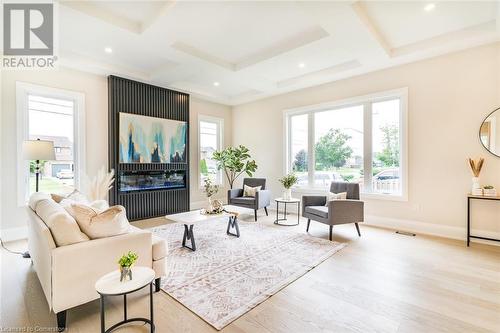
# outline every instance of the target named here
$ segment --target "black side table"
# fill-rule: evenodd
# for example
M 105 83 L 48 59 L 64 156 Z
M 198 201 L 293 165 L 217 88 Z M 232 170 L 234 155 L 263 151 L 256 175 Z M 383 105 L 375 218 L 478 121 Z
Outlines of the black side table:
M 273 224 L 275 224 L 283 226 L 295 226 L 300 224 L 300 205 L 301 201 L 300 199 L 292 198 L 291 199 L 277 198 L 276 200 L 275 198 L 276 206 L 276 219 Z M 287 204 L 297 204 L 297 224 L 280 223 L 279 221 L 283 221 L 287 220 Z M 280 202 L 284 204 L 284 209 L 283 218 L 279 218 L 279 206 Z
M 500 201 L 500 196 L 494 196 L 496 197 L 488 196 L 481 196 L 473 195 L 469 194 L 467 197 L 467 238 L 466 242 L 467 248 L 470 244 L 470 240 L 471 238 L 478 239 L 487 240 L 489 241 L 500 242 L 500 239 L 495 239 L 491 238 L 472 235 L 471 234 L 471 210 L 470 208 L 471 204 L 471 200 L 487 200 Z
M 153 320 L 153 282 L 155 277 L 155 273 L 151 268 L 145 267 L 132 267 L 132 280 L 128 281 L 120 282 L 120 272 L 116 271 L 106 274 L 96 282 L 95 287 L 100 296 L 101 333 L 110 333 L 118 327 L 131 322 L 143 322 L 149 324 L 151 333 L 155 332 L 155 326 Z M 133 318 L 128 318 L 127 313 L 127 294 L 129 294 L 144 288 L 149 285 L 150 292 L 150 319 L 137 317 Z M 105 296 L 123 296 L 124 302 L 124 319 L 107 329 L 105 327 Z

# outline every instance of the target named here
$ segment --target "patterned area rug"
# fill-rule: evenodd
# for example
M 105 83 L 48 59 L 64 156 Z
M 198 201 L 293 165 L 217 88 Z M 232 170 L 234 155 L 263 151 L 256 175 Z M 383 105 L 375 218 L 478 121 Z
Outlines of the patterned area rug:
M 167 275 L 162 281 L 162 289 L 219 331 L 224 327 L 298 278 L 344 247 L 346 244 L 332 242 L 289 230 L 284 227 L 265 226 L 254 222 L 239 222 L 241 238 L 226 235 L 227 217 L 216 220 L 201 222 L 194 225 L 194 235 L 197 250 L 194 252 L 181 246 L 184 227 L 180 224 L 171 224 L 149 229 L 158 236 L 167 240 L 169 249 Z

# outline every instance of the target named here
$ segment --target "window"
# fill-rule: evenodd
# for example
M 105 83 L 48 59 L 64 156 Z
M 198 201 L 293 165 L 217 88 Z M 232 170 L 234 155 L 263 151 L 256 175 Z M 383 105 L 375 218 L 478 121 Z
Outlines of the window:
M 45 192 L 66 194 L 77 188 L 82 191 L 80 179 L 84 173 L 83 166 L 84 139 L 83 94 L 22 83 L 17 83 L 18 133 L 18 147 L 22 147 L 23 140 L 44 140 L 53 142 L 55 154 L 55 161 L 41 161 L 39 190 Z M 35 161 L 23 161 L 22 156 L 22 151 L 18 151 L 19 170 L 23 170 L 19 178 L 19 203 L 23 204 L 31 194 L 35 192 Z
M 212 159 L 214 151 L 221 150 L 223 144 L 222 140 L 223 136 L 223 119 L 205 116 L 199 116 L 199 175 L 200 188 L 203 186 L 205 179 L 209 178 L 216 184 L 222 185 L 222 177 L 221 170 L 217 170 L 217 162 Z
M 332 181 L 346 181 L 359 183 L 364 196 L 406 199 L 406 111 L 407 89 L 400 89 L 392 91 L 355 98 L 343 101 L 298 109 L 285 111 L 286 123 L 286 170 L 295 172 L 299 179 L 297 188 L 326 190 Z

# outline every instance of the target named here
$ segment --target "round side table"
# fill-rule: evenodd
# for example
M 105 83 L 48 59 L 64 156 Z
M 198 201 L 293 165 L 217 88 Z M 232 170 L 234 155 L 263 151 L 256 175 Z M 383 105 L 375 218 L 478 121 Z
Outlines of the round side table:
M 150 333 L 152 333 L 156 330 L 153 322 L 153 282 L 155 277 L 155 273 L 151 268 L 145 267 L 132 267 L 132 280 L 128 281 L 120 282 L 120 274 L 119 270 L 107 274 L 102 277 L 96 282 L 95 287 L 100 296 L 100 307 L 101 329 L 101 333 L 107 333 L 113 331 L 118 327 L 131 322 L 142 322 L 150 324 Z M 142 318 L 127 318 L 127 294 L 129 294 L 144 288 L 149 285 L 150 292 L 150 319 Z M 124 319 L 107 329 L 105 327 L 105 296 L 123 296 L 124 302 Z
M 287 199 L 281 198 L 277 198 L 275 199 L 276 205 L 276 219 L 273 224 L 275 224 L 283 226 L 294 226 L 299 225 L 300 221 L 300 204 L 301 200 L 296 198 Z M 287 220 L 287 204 L 297 204 L 297 224 L 280 223 L 279 221 L 283 221 Z M 283 218 L 279 218 L 279 206 L 280 202 L 284 204 L 284 209 Z

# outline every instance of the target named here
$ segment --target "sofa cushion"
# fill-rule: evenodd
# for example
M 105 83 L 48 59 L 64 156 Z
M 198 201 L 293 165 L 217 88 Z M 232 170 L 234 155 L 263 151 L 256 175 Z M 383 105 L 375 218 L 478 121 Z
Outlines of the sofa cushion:
M 66 195 L 55 194 L 51 194 L 52 199 L 57 203 L 61 203 L 63 200 L 68 199 L 81 204 L 85 204 L 87 205 L 90 203 L 87 197 L 82 193 L 76 189 L 70 193 Z
M 262 186 L 251 187 L 251 186 L 244 185 L 243 188 L 244 193 L 244 197 L 255 197 L 257 192 L 261 190 Z
M 305 212 L 308 213 L 319 216 L 324 218 L 328 218 L 328 207 L 322 206 L 308 206 L 305 208 Z
M 42 192 L 35 192 L 30 196 L 28 204 L 30 208 L 34 211 L 36 211 L 36 207 L 39 202 L 43 200 L 50 199 L 51 196 L 49 194 Z
M 237 197 L 231 199 L 231 203 L 237 204 L 250 205 L 254 205 L 255 201 L 255 198 L 253 197 Z
M 167 244 L 165 240 L 153 234 L 152 235 L 152 256 L 153 260 L 159 260 L 166 257 L 167 255 Z
M 80 229 L 74 218 L 60 205 L 53 200 L 51 198 L 39 201 L 36 205 L 36 214 L 42 219 L 49 229 L 57 246 L 61 246 L 68 245 L 90 240 Z
M 73 216 L 83 232 L 92 239 L 103 238 L 128 233 L 130 228 L 130 225 L 126 216 L 126 212 L 124 207 L 119 205 L 110 207 L 110 208 L 103 211 L 97 209 L 90 206 L 79 204 L 72 204 L 65 209 Z

